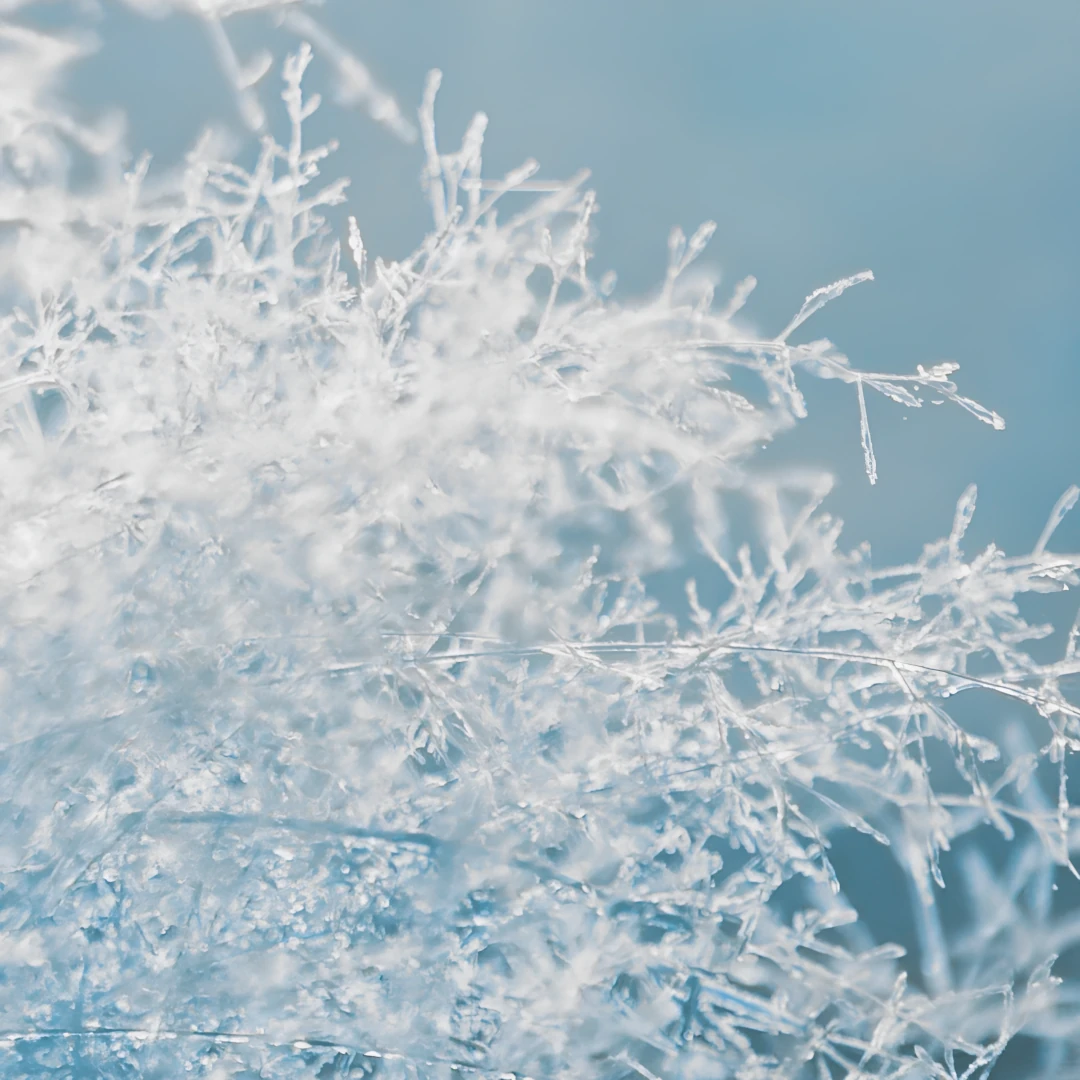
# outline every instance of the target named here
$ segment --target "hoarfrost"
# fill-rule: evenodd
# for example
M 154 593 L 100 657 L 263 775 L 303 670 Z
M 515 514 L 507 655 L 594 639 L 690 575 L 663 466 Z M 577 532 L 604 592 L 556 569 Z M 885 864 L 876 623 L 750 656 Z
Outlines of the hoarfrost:
M 323 215 L 346 191 L 318 180 L 327 149 L 304 144 L 306 45 L 283 66 L 288 145 L 266 136 L 250 169 L 193 150 L 182 183 L 150 189 L 147 161 L 85 193 L 69 190 L 65 160 L 108 149 L 50 98 L 54 77 L 78 50 L 5 17 L 0 29 L 18 64 L 0 69 L 2 299 L 0 625 L 0 1067 L 5 1075 L 234 1076 L 984 1077 L 1017 1032 L 1032 1040 L 1046 1077 L 1077 1063 L 1075 987 L 1054 977 L 1054 955 L 1077 948 L 1078 923 L 1055 898 L 1079 844 L 1066 767 L 1080 737 L 1075 624 L 1060 660 L 1037 661 L 1017 598 L 1077 585 L 1079 560 L 1047 549 L 1077 490 L 1066 493 L 1030 555 L 963 551 L 975 490 L 962 496 L 952 533 L 908 566 L 874 569 L 865 548 L 843 549 L 821 475 L 759 475 L 753 453 L 806 412 L 796 379 L 813 375 L 855 383 L 868 476 L 876 475 L 864 390 L 916 407 L 923 384 L 998 427 L 998 417 L 958 394 L 949 363 L 907 376 L 859 371 L 827 341 L 789 344 L 791 332 L 867 272 L 815 292 L 780 336 L 756 339 L 734 321 L 753 279 L 721 309 L 674 286 L 714 228 L 673 234 L 668 276 L 654 299 L 619 305 L 588 267 L 595 201 L 582 175 L 562 184 L 538 179 L 532 162 L 499 181 L 482 176 L 482 116 L 454 154 L 437 149 L 433 77 L 419 117 L 436 230 L 404 261 L 370 260 L 354 219 L 339 239 Z M 890 940 L 854 866 L 835 855 L 855 836 L 882 852 L 906 884 L 912 949 Z M 410 128 L 343 50 L 308 32 L 380 120 L 407 137 Z M 255 128 L 263 64 L 235 64 L 235 85 Z M 655 588 L 657 571 L 684 575 L 686 609 Z M 200 5 L 216 35 L 229 12 L 268 4 Z

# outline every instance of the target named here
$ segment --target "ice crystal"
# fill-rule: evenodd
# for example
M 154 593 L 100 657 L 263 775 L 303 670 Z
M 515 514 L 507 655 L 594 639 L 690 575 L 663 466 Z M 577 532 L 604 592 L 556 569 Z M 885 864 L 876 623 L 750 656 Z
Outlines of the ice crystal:
M 815 311 L 869 273 L 817 290 L 778 336 L 752 334 L 737 320 L 753 280 L 715 307 L 709 280 L 686 273 L 714 229 L 672 233 L 668 274 L 654 297 L 617 304 L 588 264 L 596 201 L 584 177 L 542 182 L 532 162 L 498 180 L 482 173 L 483 115 L 450 154 L 435 141 L 436 74 L 418 112 L 434 231 L 406 260 L 370 260 L 355 222 L 338 238 L 324 211 L 345 201 L 345 186 L 318 179 L 328 148 L 304 145 L 306 44 L 283 65 L 285 146 L 268 135 L 253 75 L 215 38 L 262 148 L 248 168 L 194 149 L 180 184 L 149 186 L 149 161 L 76 193 L 65 176 L 71 154 L 105 154 L 109 131 L 84 131 L 50 95 L 75 46 L 10 20 L 0 24 L 0 204 L 3 208 L 0 547 L 0 1072 L 7 1076 L 792 1078 L 984 1076 L 1019 1033 L 1025 1075 L 1060 1076 L 1078 1060 L 1075 986 L 1053 975 L 1055 955 L 1077 949 L 1080 927 L 1065 902 L 1079 838 L 1066 765 L 1080 738 L 1076 623 L 1050 660 L 1032 645 L 1054 629 L 1026 622 L 1020 598 L 1076 585 L 1080 559 L 1050 551 L 1053 530 L 1078 497 L 1067 491 L 1030 555 L 964 550 L 976 492 L 963 493 L 950 534 L 909 565 L 878 569 L 821 508 L 830 480 L 814 472 L 762 473 L 754 452 L 807 413 L 797 381 L 814 375 L 853 383 L 869 479 L 877 473 L 864 400 L 869 389 L 911 408 L 926 388 L 998 427 L 1001 418 L 959 394 L 947 363 L 904 376 L 857 370 L 829 341 L 790 342 Z M 381 120 L 405 136 L 410 126 L 340 48 L 299 10 L 290 15 Z M 252 3 L 189 4 L 213 25 Z M 903 886 L 865 887 L 884 864 Z M 911 940 L 875 908 L 904 911 Z

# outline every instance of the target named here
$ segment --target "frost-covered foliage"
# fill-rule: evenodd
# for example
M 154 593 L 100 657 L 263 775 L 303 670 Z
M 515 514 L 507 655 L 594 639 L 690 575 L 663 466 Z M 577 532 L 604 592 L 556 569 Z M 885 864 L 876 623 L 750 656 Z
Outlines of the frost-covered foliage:
M 1076 987 L 1052 975 L 1053 958 L 1080 944 L 1080 924 L 1066 902 L 1079 835 L 1065 765 L 1079 738 L 1077 626 L 1049 654 L 1032 646 L 1053 629 L 1025 622 L 1017 598 L 1076 585 L 1080 558 L 1050 553 L 1052 530 L 1078 494 L 1067 492 L 1030 555 L 964 552 L 975 491 L 961 497 L 951 533 L 911 565 L 875 570 L 866 549 L 841 547 L 838 523 L 821 509 L 828 477 L 756 469 L 754 452 L 805 414 L 797 380 L 818 375 L 852 384 L 870 479 L 877 472 L 863 400 L 868 389 L 914 407 L 927 390 L 1000 427 L 998 417 L 959 395 L 944 364 L 906 376 L 860 372 L 826 340 L 790 343 L 801 323 L 865 274 L 817 291 L 778 337 L 751 334 L 738 319 L 752 280 L 724 304 L 690 267 L 712 230 L 673 234 L 667 280 L 651 300 L 616 304 L 587 265 L 595 201 L 583 182 L 539 183 L 532 163 L 498 181 L 481 172 L 482 116 L 449 155 L 435 145 L 433 76 L 419 113 L 434 231 L 408 260 L 369 262 L 354 223 L 341 248 L 322 211 L 346 196 L 317 177 L 326 149 L 304 147 L 306 46 L 284 64 L 285 146 L 266 135 L 250 168 L 193 151 L 181 184 L 149 186 L 148 162 L 73 194 L 64 165 L 76 153 L 107 154 L 107 134 L 91 137 L 48 96 L 74 45 L 0 22 L 0 190 L 2 257 L 0 496 L 0 1074 L 10 1076 L 794 1078 L 984 1077 L 1015 1034 L 1013 1075 L 1063 1076 L 1078 1060 Z

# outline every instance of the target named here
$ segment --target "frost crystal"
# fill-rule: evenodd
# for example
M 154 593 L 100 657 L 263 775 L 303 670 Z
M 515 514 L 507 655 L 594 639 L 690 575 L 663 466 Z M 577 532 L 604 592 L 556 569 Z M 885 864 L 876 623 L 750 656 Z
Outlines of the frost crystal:
M 964 551 L 975 489 L 961 497 L 951 534 L 910 565 L 875 570 L 866 549 L 839 546 L 839 524 L 821 509 L 828 477 L 757 472 L 753 452 L 807 412 L 796 380 L 809 374 L 853 383 L 870 481 L 877 472 L 865 406 L 867 389 L 914 407 L 924 386 L 998 427 L 999 417 L 957 393 L 949 363 L 904 376 L 858 371 L 827 341 L 788 341 L 815 311 L 869 273 L 817 290 L 778 337 L 753 336 L 736 320 L 753 280 L 718 310 L 708 283 L 685 274 L 714 228 L 672 234 L 668 275 L 653 299 L 616 304 L 588 267 L 595 201 L 584 180 L 541 183 L 531 162 L 499 181 L 482 174 L 482 115 L 452 154 L 437 147 L 433 76 L 419 114 L 434 232 L 405 261 L 369 260 L 354 220 L 347 270 L 324 208 L 344 202 L 344 184 L 319 185 L 325 148 L 304 145 L 306 45 L 284 65 L 285 146 L 269 137 L 250 71 L 228 50 L 221 20 L 252 3 L 199 4 L 262 146 L 250 169 L 193 151 L 181 183 L 149 185 L 148 162 L 77 193 L 66 178 L 73 155 L 107 155 L 113 132 L 84 130 L 49 95 L 76 47 L 12 21 L 0 22 L 0 266 L 0 599 L 0 1073 L 7 1076 L 734 1078 L 984 1077 L 1004 1051 L 1023 1075 L 1061 1076 L 1078 1062 L 1075 986 L 1052 975 L 1055 955 L 1077 949 L 1080 925 L 1067 908 L 1079 839 L 1066 763 L 1079 744 L 1077 625 L 1049 653 L 1017 600 L 1078 584 L 1080 560 L 1048 549 L 1077 489 L 1065 493 L 1031 555 Z M 298 10 L 288 16 L 351 81 L 343 89 L 406 138 L 411 127 L 361 66 Z

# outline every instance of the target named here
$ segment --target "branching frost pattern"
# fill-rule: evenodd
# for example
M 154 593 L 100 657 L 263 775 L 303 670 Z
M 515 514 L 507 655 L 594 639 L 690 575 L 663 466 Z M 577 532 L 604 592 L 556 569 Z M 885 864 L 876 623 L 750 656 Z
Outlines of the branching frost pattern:
M 754 451 L 807 414 L 798 381 L 816 376 L 850 383 L 869 480 L 878 474 L 865 404 L 870 391 L 915 408 L 929 392 L 1000 428 L 1000 417 L 959 394 L 950 363 L 896 375 L 858 370 L 827 340 L 791 343 L 806 319 L 869 273 L 817 290 L 775 338 L 749 333 L 739 316 L 752 279 L 723 304 L 692 266 L 714 229 L 672 233 L 668 274 L 654 298 L 618 303 L 588 265 L 596 201 L 584 177 L 542 182 L 533 162 L 496 181 L 482 173 L 483 115 L 450 154 L 436 144 L 434 74 L 418 115 L 434 231 L 405 261 L 369 260 L 355 220 L 340 239 L 324 215 L 347 195 L 318 176 L 329 148 L 304 145 L 306 45 L 284 64 L 285 145 L 269 136 L 254 84 L 220 36 L 227 11 L 201 7 L 262 146 L 249 168 L 194 149 L 180 184 L 150 184 L 149 160 L 75 195 L 64 171 L 73 154 L 108 155 L 109 131 L 81 129 L 48 96 L 76 47 L 10 20 L 0 24 L 14 66 L 0 66 L 2 297 L 0 628 L 0 1060 L 5 1076 L 713 1077 L 983 1077 L 1019 1031 L 1046 1077 L 1076 1062 L 1076 985 L 1052 975 L 1054 956 L 1076 948 L 1080 924 L 1056 898 L 1079 843 L 1066 762 L 1078 744 L 1076 623 L 1049 660 L 1034 644 L 1056 632 L 1025 620 L 1017 598 L 1076 585 L 1078 557 L 1052 551 L 1053 530 L 1078 497 L 1067 491 L 1030 555 L 965 550 L 976 492 L 963 493 L 950 534 L 910 565 L 875 569 L 865 547 L 842 547 L 839 523 L 820 508 L 830 481 L 812 470 L 771 475 L 755 468 Z M 832 855 L 851 836 L 880 847 L 903 876 L 912 948 L 877 934 Z M 348 55 L 297 8 L 289 17 L 340 67 Z M 373 112 L 406 137 L 409 125 L 369 86 Z

